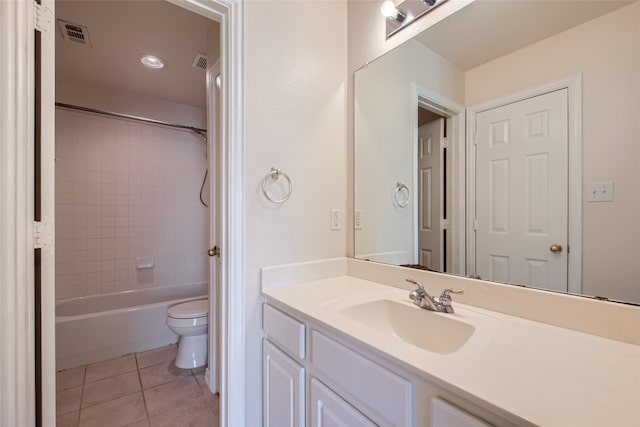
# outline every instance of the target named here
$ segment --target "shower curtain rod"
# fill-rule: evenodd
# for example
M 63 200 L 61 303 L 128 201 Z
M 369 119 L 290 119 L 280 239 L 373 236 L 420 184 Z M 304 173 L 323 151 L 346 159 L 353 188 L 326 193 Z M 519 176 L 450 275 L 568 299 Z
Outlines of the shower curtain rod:
M 207 130 L 191 126 L 170 123 L 162 121 L 141 117 L 125 114 L 106 111 L 85 107 L 78 106 L 59 102 L 55 102 L 55 106 L 63 108 L 87 112 L 132 120 L 153 124 L 177 128 L 179 129 L 190 130 L 198 133 L 207 132 Z

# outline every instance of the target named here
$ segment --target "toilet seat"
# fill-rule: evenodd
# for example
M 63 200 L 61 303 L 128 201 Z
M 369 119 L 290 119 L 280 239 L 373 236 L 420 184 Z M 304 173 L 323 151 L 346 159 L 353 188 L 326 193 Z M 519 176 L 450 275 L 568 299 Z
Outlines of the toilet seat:
M 168 317 L 176 319 L 188 319 L 199 318 L 208 316 L 208 299 L 204 299 L 202 300 L 197 300 L 179 304 L 173 306 L 168 309 Z

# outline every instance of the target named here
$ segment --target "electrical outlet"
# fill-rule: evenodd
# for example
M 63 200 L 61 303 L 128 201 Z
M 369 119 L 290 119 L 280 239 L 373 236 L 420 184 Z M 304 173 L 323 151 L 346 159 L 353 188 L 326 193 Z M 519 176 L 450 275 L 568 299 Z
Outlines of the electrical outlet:
M 614 189 L 613 182 L 610 181 L 606 182 L 589 183 L 587 187 L 586 202 L 608 202 L 613 201 L 614 193 Z
M 341 228 L 341 221 L 342 223 L 341 216 L 341 210 L 339 209 L 332 209 L 331 212 L 331 230 L 333 231 L 342 229 Z
M 360 210 L 355 210 L 354 213 L 354 228 L 357 230 L 361 230 L 362 228 L 362 222 L 361 224 L 362 216 L 362 211 Z

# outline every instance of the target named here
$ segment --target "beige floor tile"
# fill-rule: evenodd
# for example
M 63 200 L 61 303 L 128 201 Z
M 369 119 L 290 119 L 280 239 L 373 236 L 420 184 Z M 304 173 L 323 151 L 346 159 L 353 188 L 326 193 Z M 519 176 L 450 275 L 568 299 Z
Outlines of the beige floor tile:
M 145 390 L 144 393 L 148 411 L 150 416 L 163 412 L 171 410 L 190 402 L 204 395 L 193 376 L 189 376 L 180 378 L 165 384 Z
M 135 422 L 124 427 L 149 427 L 150 424 L 149 423 L 147 419 L 145 417 L 145 419 Z
M 194 374 L 194 375 L 198 383 L 204 391 L 208 391 L 210 392 L 208 387 L 206 383 L 205 376 L 204 372 L 196 374 Z
M 136 354 L 139 369 L 147 367 L 164 362 L 175 360 L 177 352 L 177 345 L 174 344 L 169 346 L 164 347 Z
M 82 400 L 82 408 L 94 405 L 135 393 L 140 391 L 140 384 L 137 370 L 132 372 L 112 377 L 92 382 L 85 385 Z
M 137 370 L 136 360 L 134 354 L 125 356 L 96 363 L 87 366 L 85 383 L 89 383 L 98 380 L 118 375 Z
M 217 425 L 217 420 L 215 415 L 209 406 L 206 398 L 199 398 L 185 405 L 179 407 L 168 412 L 165 412 L 150 418 L 150 423 L 151 427 L 210 427 Z
M 219 394 L 215 393 L 217 394 L 212 394 L 209 396 L 207 396 L 207 399 L 213 412 L 216 417 L 217 418 L 218 418 L 220 413 L 219 404 Z
M 146 389 L 150 388 L 169 382 L 178 378 L 191 375 L 191 370 L 187 369 L 181 369 L 176 367 L 173 360 L 165 362 L 142 369 L 139 370 L 143 388 Z
M 128 425 L 138 421 L 146 420 L 146 412 L 142 393 L 137 393 L 132 395 L 126 396 L 90 407 L 81 409 L 79 427 L 120 427 Z
M 204 374 L 205 370 L 206 372 L 207 365 L 192 369 L 191 370 L 194 375 Z
M 84 380 L 85 372 L 85 367 L 81 365 L 81 367 L 69 369 L 57 372 L 56 377 L 56 390 L 59 391 L 78 386 L 83 384 Z
M 66 414 L 70 412 L 76 411 L 80 409 L 80 403 L 82 392 L 82 386 L 78 386 L 66 390 L 60 391 L 56 393 L 56 409 L 57 415 L 61 415 Z
M 57 416 L 56 421 L 56 427 L 78 427 L 79 415 L 79 411 L 75 411 L 64 415 Z

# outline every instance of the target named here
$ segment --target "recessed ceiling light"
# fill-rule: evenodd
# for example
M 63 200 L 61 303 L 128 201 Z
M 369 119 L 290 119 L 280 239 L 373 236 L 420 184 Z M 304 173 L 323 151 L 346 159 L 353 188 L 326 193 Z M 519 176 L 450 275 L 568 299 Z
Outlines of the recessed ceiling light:
M 156 69 L 160 69 L 164 67 L 165 65 L 164 61 L 160 58 L 156 56 L 148 54 L 147 54 L 140 56 L 140 62 L 141 60 L 142 64 L 149 68 Z

